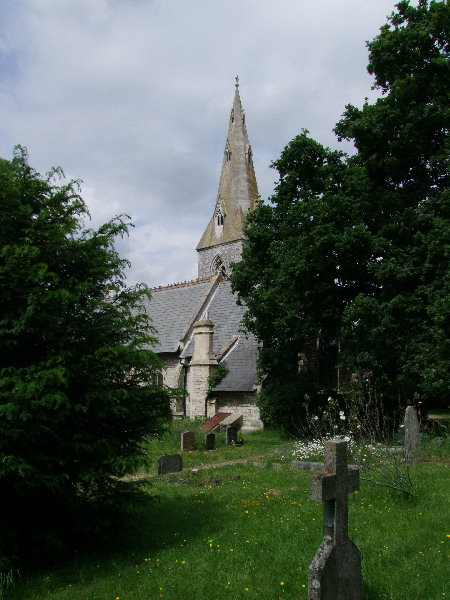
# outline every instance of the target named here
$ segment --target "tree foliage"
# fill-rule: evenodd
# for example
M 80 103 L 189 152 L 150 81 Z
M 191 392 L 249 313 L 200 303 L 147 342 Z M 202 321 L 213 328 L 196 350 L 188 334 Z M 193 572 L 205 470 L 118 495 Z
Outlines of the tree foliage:
M 450 8 L 447 2 L 430 2 L 423 0 L 414 8 L 407 2 L 400 2 L 377 38 L 369 44 L 369 72 L 375 76 L 375 86 L 383 95 L 374 105 L 366 104 L 361 111 L 349 106 L 335 129 L 339 136 L 352 140 L 358 151 L 354 161 L 363 166 L 368 174 L 369 191 L 373 199 L 366 221 L 374 240 L 374 258 L 368 266 L 377 287 L 376 294 L 358 294 L 345 316 L 347 362 L 352 368 L 368 372 L 379 390 L 390 396 L 411 399 L 415 393 L 428 402 L 448 402 L 450 345 L 449 337 L 450 289 L 449 253 L 450 249 L 449 140 L 450 110 L 449 98 L 450 84 Z
M 45 180 L 29 166 L 26 150 L 18 148 L 12 161 L 0 160 L 0 490 L 3 504 L 1 519 L 6 554 L 21 553 L 19 531 L 24 524 L 52 521 L 59 509 L 65 510 L 78 501 L 102 495 L 111 485 L 111 476 L 120 477 L 136 467 L 141 457 L 140 443 L 146 435 L 157 433 L 170 415 L 167 391 L 152 384 L 152 377 L 159 360 L 150 348 L 155 341 L 141 303 L 148 293 L 144 287 L 127 287 L 123 276 L 127 262 L 119 257 L 113 246 L 116 236 L 126 234 L 129 226 L 124 218 L 116 217 L 96 230 L 85 228 L 84 221 L 88 216 L 77 182 L 60 183 L 61 170 L 53 170 Z
M 450 82 L 449 51 L 450 9 L 447 2 L 421 0 L 416 8 L 407 1 L 400 2 L 369 47 L 369 69 L 381 94 L 374 104 L 365 103 L 361 109 L 348 105 L 335 130 L 339 138 L 353 141 L 357 152 L 352 157 L 323 147 L 304 132 L 291 141 L 274 164 L 280 178 L 270 204 L 261 204 L 248 219 L 248 247 L 244 250 L 242 262 L 234 266 L 233 287 L 248 308 L 244 322 L 263 344 L 258 365 L 273 393 L 263 394 L 264 419 L 286 425 L 298 418 L 305 394 L 305 363 L 299 371 L 299 361 L 310 341 L 333 339 L 342 346 L 341 360 L 348 371 L 354 373 L 384 397 L 387 406 L 417 396 L 429 402 L 445 402 L 448 392 L 450 282 L 449 257 L 450 248 L 449 147 L 449 98 Z M 309 372 L 310 394 L 322 386 L 316 364 L 314 379 Z M 282 403 L 282 421 L 277 416 Z

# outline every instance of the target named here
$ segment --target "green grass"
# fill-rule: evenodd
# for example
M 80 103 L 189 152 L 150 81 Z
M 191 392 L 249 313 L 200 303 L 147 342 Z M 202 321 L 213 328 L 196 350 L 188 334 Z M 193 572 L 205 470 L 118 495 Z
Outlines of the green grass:
M 437 461 L 442 462 L 449 461 L 450 455 L 450 433 L 441 432 L 441 435 L 433 436 L 424 434 L 421 443 L 420 453 L 418 460 L 422 462 L 435 462 Z
M 428 416 L 432 418 L 443 418 L 450 419 L 450 408 L 448 409 L 441 408 L 437 409 L 430 409 Z
M 183 457 L 194 465 L 205 453 L 221 462 L 241 457 L 264 458 L 270 463 L 286 456 L 281 469 L 260 468 L 240 463 L 191 473 L 190 467 L 181 474 L 179 483 L 173 483 L 174 475 L 148 479 L 136 483 L 143 493 L 133 509 L 108 540 L 93 538 L 90 551 L 80 552 L 74 559 L 59 566 L 23 575 L 7 599 L 16 600 L 138 600 L 199 598 L 211 600 L 252 598 L 261 599 L 306 600 L 308 567 L 322 539 L 322 506 L 308 499 L 310 472 L 289 469 L 289 442 L 271 431 L 245 435 L 244 446 L 235 448 L 220 447 L 210 454 L 201 450 Z M 445 529 L 448 503 L 448 470 L 446 462 L 437 457 L 434 462 L 418 463 L 411 469 L 416 491 L 412 497 L 362 481 L 361 490 L 349 497 L 349 533 L 361 550 L 365 600 L 438 600 L 449 596 L 446 573 L 449 550 L 450 532 Z M 175 451 L 166 438 L 167 451 Z M 157 448 L 149 447 L 149 453 L 153 455 Z
M 215 432 L 215 441 L 216 447 L 214 451 L 206 451 L 205 446 L 205 433 L 198 431 L 198 426 L 194 426 L 190 420 L 184 419 L 175 422 L 170 430 L 160 439 L 154 439 L 146 443 L 145 450 L 147 459 L 142 471 L 151 470 L 155 464 L 158 457 L 164 454 L 180 453 L 181 443 L 181 432 L 192 429 L 195 433 L 196 451 L 188 453 L 183 453 L 183 467 L 189 468 L 223 462 L 250 459 L 257 460 L 261 458 L 265 458 L 269 455 L 273 457 L 282 456 L 283 450 L 292 447 L 293 443 L 292 439 L 278 432 L 267 430 L 259 430 L 243 435 L 237 434 L 244 442 L 242 446 L 226 446 L 225 431 Z M 272 454 L 274 450 L 280 451 L 280 455 Z

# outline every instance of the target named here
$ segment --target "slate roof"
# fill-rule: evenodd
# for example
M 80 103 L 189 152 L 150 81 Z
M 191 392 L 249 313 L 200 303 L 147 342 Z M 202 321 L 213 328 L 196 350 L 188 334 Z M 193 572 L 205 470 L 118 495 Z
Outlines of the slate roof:
M 248 334 L 244 334 L 241 330 L 241 321 L 245 311 L 245 307 L 236 305 L 236 298 L 231 291 L 231 285 L 229 281 L 221 281 L 218 286 L 207 308 L 199 318 L 204 319 L 209 318 L 215 323 L 213 348 L 216 355 L 233 338 L 238 337 L 220 362 L 229 368 L 229 373 L 214 390 L 223 392 L 240 391 L 254 391 L 257 379 L 256 364 L 258 346 L 255 336 Z M 191 357 L 193 352 L 193 338 L 192 335 L 181 356 Z
M 238 306 L 229 281 L 221 281 L 217 278 L 213 278 L 153 289 L 151 301 L 147 301 L 146 309 L 156 330 L 159 343 L 155 350 L 159 353 L 173 353 L 182 350 L 180 357 L 192 358 L 194 344 L 192 326 L 196 320 L 210 319 L 214 321 L 214 352 L 217 356 L 225 348 L 223 357 L 219 356 L 220 362 L 229 368 L 229 373 L 214 390 L 218 392 L 247 391 L 254 391 L 257 377 L 256 362 L 258 345 L 255 336 L 241 332 L 241 321 L 245 310 L 245 306 Z
M 247 339 L 244 334 L 241 334 L 236 344 L 231 351 L 221 362 L 229 368 L 229 372 L 227 375 L 213 391 L 220 392 L 230 392 L 234 391 L 243 392 L 252 392 L 256 390 L 257 374 L 256 363 L 258 346 L 255 338 L 251 336 Z
M 207 292 L 210 285 L 210 280 L 197 280 L 197 281 L 157 288 L 151 290 L 152 296 L 151 300 L 146 302 L 146 309 L 156 330 L 156 336 L 159 342 L 154 351 L 160 353 L 169 353 L 178 351 L 181 339 L 189 322 L 195 318 L 195 313 L 200 305 L 203 297 Z

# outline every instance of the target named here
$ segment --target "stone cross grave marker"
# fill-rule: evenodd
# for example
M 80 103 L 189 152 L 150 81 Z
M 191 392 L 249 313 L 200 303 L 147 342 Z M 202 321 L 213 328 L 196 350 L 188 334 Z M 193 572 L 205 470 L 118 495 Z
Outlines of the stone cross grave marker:
M 180 454 L 174 454 L 170 455 L 164 455 L 159 457 L 156 462 L 156 475 L 162 475 L 166 473 L 177 472 L 182 471 L 183 467 L 182 462 L 182 458 Z
M 405 461 L 409 465 L 412 461 L 420 441 L 420 425 L 417 413 L 413 406 L 407 406 L 405 411 L 404 426 L 404 433 L 405 437 L 404 441 Z
M 324 538 L 309 568 L 308 581 L 308 600 L 362 600 L 361 560 L 359 549 L 348 536 L 348 494 L 359 489 L 359 468 L 354 466 L 347 467 L 347 441 L 326 441 L 325 448 L 325 454 L 324 473 L 312 476 L 310 483 L 310 499 L 324 503 L 323 532 Z
M 206 448 L 208 451 L 216 449 L 215 448 L 215 434 L 210 432 L 205 435 L 205 442 Z
M 236 444 L 237 440 L 237 428 L 233 425 L 229 425 L 226 429 L 226 445 L 229 445 Z
M 190 452 L 195 450 L 195 435 L 193 431 L 186 431 L 181 434 L 181 451 L 184 452 Z

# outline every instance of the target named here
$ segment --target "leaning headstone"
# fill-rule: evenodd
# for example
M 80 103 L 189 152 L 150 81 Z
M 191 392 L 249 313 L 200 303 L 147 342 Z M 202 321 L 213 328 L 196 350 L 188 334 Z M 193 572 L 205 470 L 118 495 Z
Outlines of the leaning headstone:
M 236 444 L 237 440 L 237 429 L 234 425 L 229 425 L 226 430 L 226 445 L 231 445 Z
M 405 411 L 404 426 L 404 441 L 405 461 L 407 464 L 412 462 L 415 453 L 416 453 L 420 440 L 420 425 L 417 413 L 413 406 L 407 406 Z
M 325 460 L 324 467 L 325 473 L 312 476 L 310 483 L 310 499 L 324 503 L 323 531 L 323 540 L 309 568 L 308 581 L 308 600 L 362 600 L 361 558 L 359 549 L 348 536 L 348 493 L 356 491 L 359 487 L 359 468 L 354 466 L 347 467 L 347 441 L 330 441 L 325 443 Z
M 205 437 L 205 440 L 206 450 L 210 451 L 215 449 L 215 434 L 213 433 L 207 433 Z
M 182 458 L 180 454 L 173 454 L 171 455 L 164 455 L 159 457 L 156 462 L 156 475 L 162 475 L 167 473 L 183 471 Z
M 200 431 L 205 432 L 211 431 L 220 425 L 221 422 L 233 413 L 227 412 L 219 412 L 214 415 L 209 419 L 200 427 Z
M 184 452 L 190 452 L 195 450 L 195 435 L 193 431 L 186 431 L 181 434 L 181 451 Z
M 238 430 L 242 427 L 243 419 L 243 415 L 240 413 L 232 413 L 223 420 L 222 420 L 220 424 L 222 428 L 226 428 L 232 425 L 233 426 Z

